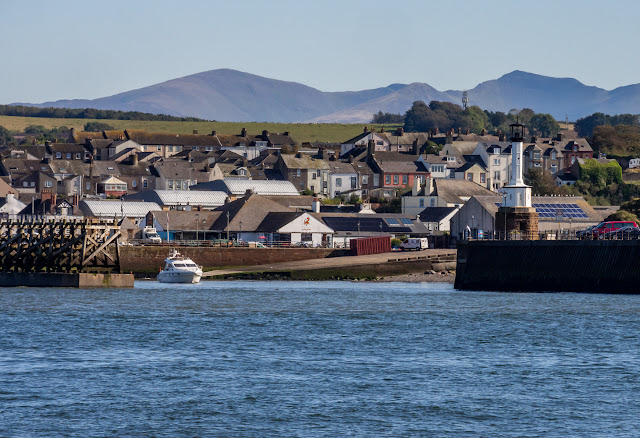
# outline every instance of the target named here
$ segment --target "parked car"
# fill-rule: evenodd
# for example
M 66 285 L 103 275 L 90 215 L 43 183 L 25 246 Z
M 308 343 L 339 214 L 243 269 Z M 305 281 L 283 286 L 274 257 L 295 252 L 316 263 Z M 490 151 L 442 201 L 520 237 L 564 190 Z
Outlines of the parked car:
M 584 239 L 589 238 L 598 239 L 602 235 L 606 233 L 619 230 L 624 227 L 632 227 L 638 229 L 638 225 L 632 221 L 609 221 L 605 222 L 602 222 L 596 226 L 589 230 L 583 230 L 584 234 L 580 237 Z
M 638 236 L 640 236 L 640 228 L 629 225 L 621 228 L 606 232 L 599 235 L 599 239 L 608 240 L 625 240 L 638 239 Z

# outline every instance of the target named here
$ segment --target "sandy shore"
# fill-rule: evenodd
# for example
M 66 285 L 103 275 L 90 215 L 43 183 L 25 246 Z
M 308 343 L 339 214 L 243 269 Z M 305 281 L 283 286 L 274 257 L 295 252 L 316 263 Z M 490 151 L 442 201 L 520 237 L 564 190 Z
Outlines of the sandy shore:
M 455 272 L 451 271 L 443 271 L 441 272 L 417 274 L 407 274 L 380 278 L 375 280 L 377 282 L 409 282 L 413 283 L 428 282 L 441 282 L 454 283 L 455 277 Z

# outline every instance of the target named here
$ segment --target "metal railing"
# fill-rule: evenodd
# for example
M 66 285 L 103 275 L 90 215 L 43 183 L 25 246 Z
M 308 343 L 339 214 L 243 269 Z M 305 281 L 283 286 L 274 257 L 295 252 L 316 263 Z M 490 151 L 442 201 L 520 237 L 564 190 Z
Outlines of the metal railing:
M 640 231 L 624 230 L 602 233 L 579 229 L 562 229 L 558 230 L 550 230 L 534 233 L 497 231 L 489 233 L 484 233 L 480 238 L 472 233 L 467 240 L 513 240 L 517 241 L 528 240 L 552 240 L 556 241 L 579 240 L 640 240 Z
M 209 240 L 172 240 L 168 242 L 164 240 L 160 243 L 153 243 L 143 239 L 129 239 L 122 242 L 121 245 L 138 246 L 173 247 L 215 247 L 256 248 L 334 248 L 339 246 L 321 245 L 315 245 L 311 242 L 292 243 L 287 241 L 263 242 L 250 242 L 221 239 Z M 347 243 L 347 248 L 350 246 Z

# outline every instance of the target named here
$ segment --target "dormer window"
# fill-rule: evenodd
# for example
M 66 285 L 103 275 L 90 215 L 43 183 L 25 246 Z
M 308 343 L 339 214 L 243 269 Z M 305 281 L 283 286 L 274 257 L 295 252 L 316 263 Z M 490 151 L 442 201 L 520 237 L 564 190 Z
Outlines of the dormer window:
M 56 159 L 61 159 L 62 157 L 62 156 L 61 152 L 56 152 Z

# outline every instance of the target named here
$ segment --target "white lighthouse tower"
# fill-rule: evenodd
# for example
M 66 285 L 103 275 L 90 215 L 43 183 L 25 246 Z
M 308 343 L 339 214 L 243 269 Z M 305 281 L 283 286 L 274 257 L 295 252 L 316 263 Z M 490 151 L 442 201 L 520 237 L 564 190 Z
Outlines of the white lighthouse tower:
M 531 187 L 525 184 L 523 178 L 523 151 L 524 125 L 516 122 L 510 125 L 511 129 L 512 155 L 512 175 L 510 183 L 503 189 L 506 196 L 504 207 L 532 207 L 531 200 Z
M 523 143 L 525 126 L 517 122 L 510 125 L 511 129 L 512 153 L 512 176 L 509 184 L 503 188 L 503 201 L 495 218 L 495 229 L 499 238 L 508 239 L 514 238 L 538 240 L 538 214 L 532 206 L 532 198 L 531 187 L 525 184 L 523 178 Z

